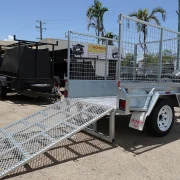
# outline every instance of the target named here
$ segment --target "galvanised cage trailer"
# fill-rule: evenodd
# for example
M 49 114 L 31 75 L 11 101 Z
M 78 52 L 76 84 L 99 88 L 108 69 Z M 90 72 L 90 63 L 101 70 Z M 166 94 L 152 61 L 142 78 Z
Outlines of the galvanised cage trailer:
M 120 14 L 119 19 L 119 41 L 81 34 L 69 31 L 69 46 L 68 77 L 65 94 L 70 98 L 81 98 L 86 99 L 87 102 L 92 102 L 112 106 L 116 113 L 126 115 L 131 114 L 131 117 L 129 125 L 132 128 L 142 131 L 145 125 L 150 133 L 155 136 L 163 136 L 167 134 L 172 127 L 174 120 L 174 107 L 179 107 L 180 89 L 179 85 L 180 81 L 179 76 L 180 72 L 179 70 L 180 40 L 179 38 L 180 34 L 171 30 L 129 17 Z M 85 57 L 77 56 L 75 60 L 71 58 L 74 57 L 73 51 L 69 51 L 74 44 L 80 44 L 84 45 Z M 118 55 L 114 59 L 113 52 L 114 49 L 118 49 Z M 101 41 L 103 45 L 96 44 Z M 92 51 L 92 46 L 94 46 L 94 51 Z M 89 55 L 89 59 L 85 58 Z M 96 59 L 91 59 L 96 57 Z
M 65 99 L 50 106 L 42 110 L 4 127 L 0 128 L 0 178 L 1 178 L 45 152 L 63 140 L 69 138 L 76 133 L 83 130 L 98 137 L 111 142 L 115 141 L 115 114 L 131 114 L 129 126 L 142 131 L 146 123 L 148 129 L 154 136 L 163 136 L 167 134 L 172 127 L 174 120 L 174 107 L 179 107 L 179 55 L 180 46 L 179 39 L 179 33 L 154 25 L 128 17 L 129 16 L 119 15 L 119 41 L 111 39 L 77 33 L 69 31 L 68 36 L 68 66 Z M 96 121 L 109 114 L 109 135 L 107 136 L 99 132 Z

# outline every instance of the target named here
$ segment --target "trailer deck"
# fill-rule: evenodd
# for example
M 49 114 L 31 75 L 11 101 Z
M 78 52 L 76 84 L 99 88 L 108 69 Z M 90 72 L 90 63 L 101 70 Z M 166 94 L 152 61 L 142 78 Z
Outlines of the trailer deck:
M 111 96 L 107 97 L 95 97 L 79 98 L 73 98 L 84 102 L 97 104 L 99 105 L 111 107 L 115 110 L 116 110 L 117 97 L 115 96 Z

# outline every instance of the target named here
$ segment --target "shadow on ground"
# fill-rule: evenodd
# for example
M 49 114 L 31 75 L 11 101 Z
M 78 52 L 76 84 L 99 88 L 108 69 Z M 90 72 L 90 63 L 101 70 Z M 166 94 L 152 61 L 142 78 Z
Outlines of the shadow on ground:
M 29 105 L 41 105 L 41 106 L 45 105 L 49 105 L 53 103 L 54 103 L 53 100 L 45 98 L 36 98 L 20 95 L 18 95 L 14 93 L 9 93 L 5 101 L 4 99 L 4 102 L 8 103 L 19 104 L 24 106 Z
M 78 161 L 79 158 L 85 157 L 90 155 L 99 153 L 118 147 L 118 146 L 124 149 L 124 151 L 130 152 L 137 156 L 148 151 L 150 151 L 157 148 L 173 142 L 180 139 L 180 124 L 177 120 L 180 119 L 180 116 L 176 116 L 176 120 L 172 130 L 167 136 L 159 138 L 153 137 L 148 134 L 146 130 L 142 131 L 142 132 L 132 129 L 128 127 L 129 121 L 130 116 L 116 116 L 116 141 L 113 145 L 88 134 L 81 132 L 75 135 L 71 138 L 62 142 L 47 152 L 41 155 L 37 158 L 4 178 L 5 179 L 27 173 L 35 171 L 41 169 L 70 161 Z M 98 130 L 106 134 L 108 131 L 108 117 L 106 116 L 98 122 Z
M 129 124 L 130 116 L 116 116 L 116 144 L 124 149 L 124 151 L 132 152 L 134 155 L 138 155 L 154 149 L 165 145 L 173 142 L 180 139 L 180 122 L 177 121 L 180 120 L 180 116 L 176 116 L 175 122 L 173 127 L 169 134 L 164 137 L 153 137 L 149 134 L 145 128 L 144 131 L 140 131 L 130 128 L 129 129 Z M 107 134 L 108 126 L 108 121 L 104 119 L 104 122 L 100 121 L 98 125 L 99 129 L 101 129 L 101 131 L 105 131 Z M 102 122 L 105 125 L 103 126 L 102 127 Z M 108 117 L 105 118 L 108 119 Z
M 80 158 L 95 154 L 112 149 L 117 147 L 116 145 L 105 142 L 96 138 L 85 133 L 80 132 L 69 139 L 62 142 L 47 152 L 39 156 L 34 160 L 25 165 L 9 175 L 2 179 L 6 179 L 24 174 L 35 171 L 41 169 L 49 167 L 69 161 L 76 161 Z

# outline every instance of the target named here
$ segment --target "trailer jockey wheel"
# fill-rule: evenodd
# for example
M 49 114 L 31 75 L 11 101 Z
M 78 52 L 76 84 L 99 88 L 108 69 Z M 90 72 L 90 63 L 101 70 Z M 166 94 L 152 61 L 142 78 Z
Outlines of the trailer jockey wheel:
M 7 91 L 7 87 L 6 86 L 2 86 L 1 82 L 0 85 L 0 100 L 2 100 L 6 99 Z
M 174 119 L 174 108 L 169 100 L 165 99 L 160 99 L 155 106 L 151 114 L 147 119 L 146 124 L 147 129 L 150 133 L 152 135 L 157 137 L 161 137 L 167 135 L 171 129 L 173 125 Z

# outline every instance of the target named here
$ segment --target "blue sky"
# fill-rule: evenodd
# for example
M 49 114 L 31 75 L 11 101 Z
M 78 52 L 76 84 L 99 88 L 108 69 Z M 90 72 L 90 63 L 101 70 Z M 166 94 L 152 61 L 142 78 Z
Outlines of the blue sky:
M 87 9 L 93 2 L 93 0 L 50 0 L 32 0 L 28 1 L 24 0 L 6 0 L 1 2 L 1 6 L 0 15 L 1 19 L 0 34 L 0 39 L 7 39 L 8 35 L 12 35 L 16 34 L 18 38 L 24 39 L 35 40 L 39 35 L 39 33 L 34 26 L 38 25 L 35 20 L 44 20 L 47 24 L 43 26 L 48 29 L 43 33 L 43 38 L 60 38 L 64 39 L 65 32 L 69 30 L 78 32 L 94 34 L 94 31 L 87 32 L 87 20 L 85 15 Z M 101 0 L 104 6 L 109 7 L 109 12 L 106 13 L 104 17 L 104 22 L 106 31 L 110 31 L 114 33 L 118 33 L 118 27 L 117 20 L 118 14 L 122 13 L 127 15 L 131 12 L 135 11 L 140 8 L 147 8 L 151 11 L 153 7 L 161 6 L 166 9 L 167 13 L 167 21 L 161 25 L 171 29 L 177 30 L 177 17 L 176 10 L 178 6 L 178 0 Z

